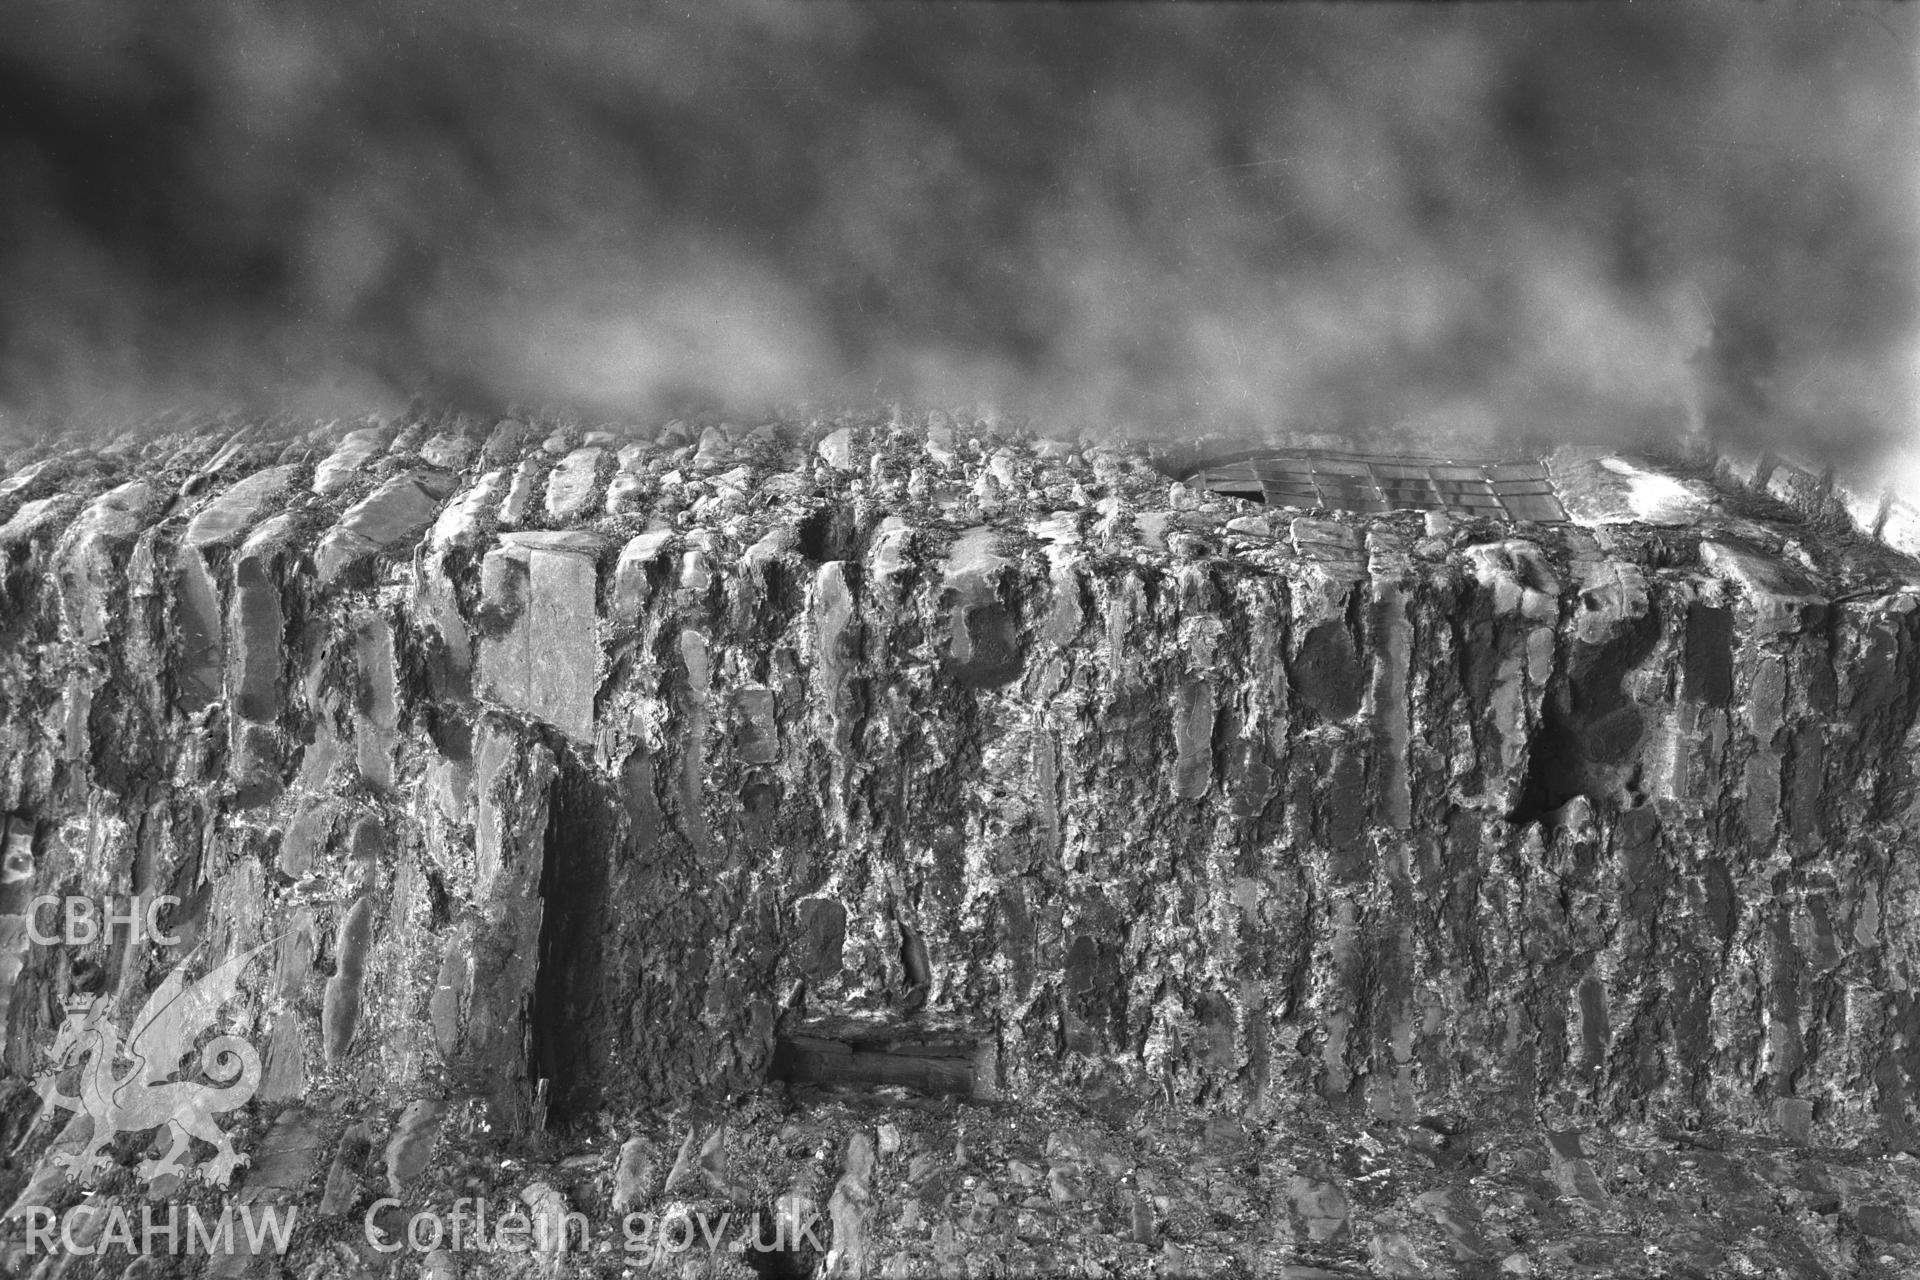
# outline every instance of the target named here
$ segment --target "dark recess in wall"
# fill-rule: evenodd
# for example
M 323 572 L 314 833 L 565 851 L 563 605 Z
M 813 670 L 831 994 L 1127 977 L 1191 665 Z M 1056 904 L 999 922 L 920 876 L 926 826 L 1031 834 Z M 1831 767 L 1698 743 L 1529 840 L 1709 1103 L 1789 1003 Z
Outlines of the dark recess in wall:
M 1634 750 L 1645 731 L 1642 715 L 1627 695 L 1623 678 L 1646 661 L 1661 636 L 1656 618 L 1651 612 L 1604 645 L 1572 642 L 1564 678 L 1556 679 L 1542 705 L 1540 727 L 1529 752 L 1525 785 L 1510 822 L 1552 822 L 1552 815 L 1576 797 L 1584 797 L 1597 808 L 1635 805 L 1639 780 Z
M 611 1017 L 611 1012 L 594 1006 L 600 993 L 605 962 L 601 941 L 611 936 L 613 920 L 608 871 L 620 839 L 614 798 L 595 770 L 573 759 L 564 748 L 556 751 L 557 772 L 551 793 L 540 892 L 544 907 L 530 1020 L 531 1075 L 548 1082 L 547 1126 L 560 1129 L 599 1108 L 603 1085 L 588 1031 Z

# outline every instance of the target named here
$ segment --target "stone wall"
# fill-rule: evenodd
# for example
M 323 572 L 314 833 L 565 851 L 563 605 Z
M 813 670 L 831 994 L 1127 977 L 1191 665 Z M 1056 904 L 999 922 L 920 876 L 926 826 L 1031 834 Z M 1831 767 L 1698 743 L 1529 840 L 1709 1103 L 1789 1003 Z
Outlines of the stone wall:
M 993 1088 L 1062 1086 L 1122 1109 L 1156 1098 L 1260 1113 L 1305 1093 L 1400 1120 L 1448 1108 L 1768 1125 L 1910 1144 L 1920 1082 L 1914 757 L 1920 570 L 1873 542 L 1811 533 L 1794 511 L 1755 499 L 1665 522 L 1616 513 L 1556 527 L 1403 516 L 1298 520 L 1171 486 L 1136 448 L 1043 439 L 943 416 L 633 432 L 445 423 L 129 440 L 17 461 L 0 495 L 0 807 L 11 816 L 0 908 L 1 1063 L 17 1098 L 40 1065 L 81 949 L 31 945 L 20 892 L 178 896 L 171 927 L 217 956 L 275 940 L 228 1020 L 263 1047 L 266 1099 L 481 1100 L 503 1128 L 739 1090 L 763 1080 L 781 1033 L 835 1015 L 967 1030 L 994 1049 Z M 138 1003 L 178 953 L 120 941 L 94 953 L 123 1005 Z M 1608 480 L 1590 457 L 1566 464 L 1569 489 Z

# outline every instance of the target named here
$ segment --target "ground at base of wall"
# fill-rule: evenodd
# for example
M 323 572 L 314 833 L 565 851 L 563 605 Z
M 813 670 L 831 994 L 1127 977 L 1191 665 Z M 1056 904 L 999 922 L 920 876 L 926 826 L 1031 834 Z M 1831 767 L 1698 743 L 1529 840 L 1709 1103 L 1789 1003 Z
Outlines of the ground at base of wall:
M 305 1183 L 278 1188 L 300 1214 L 284 1257 L 122 1259 L 29 1256 L 14 1222 L 0 1236 L 0 1269 L 9 1275 L 52 1277 L 198 1275 L 332 1277 L 801 1277 L 1545 1277 L 1901 1277 L 1920 1273 L 1920 1158 L 1795 1144 L 1784 1136 L 1664 1131 L 1648 1126 L 1553 1129 L 1507 1120 L 1433 1116 L 1401 1126 L 1315 1104 L 1255 1128 L 1219 1112 L 1162 1105 L 1129 1117 L 1034 1098 L 986 1103 L 926 1099 L 900 1091 L 777 1087 L 708 1113 L 601 1121 L 575 1135 L 504 1144 L 458 1107 L 448 1113 L 426 1167 L 392 1188 L 393 1145 L 377 1135 L 361 1156 L 340 1156 L 346 1122 L 309 1109 L 298 1126 L 316 1140 Z M 500 1230 L 504 1218 L 558 1222 L 561 1213 L 581 1215 L 566 1228 L 564 1256 L 541 1255 Z M 142 1203 L 130 1166 L 110 1172 L 93 1198 Z M 260 1199 L 259 1158 L 228 1197 Z

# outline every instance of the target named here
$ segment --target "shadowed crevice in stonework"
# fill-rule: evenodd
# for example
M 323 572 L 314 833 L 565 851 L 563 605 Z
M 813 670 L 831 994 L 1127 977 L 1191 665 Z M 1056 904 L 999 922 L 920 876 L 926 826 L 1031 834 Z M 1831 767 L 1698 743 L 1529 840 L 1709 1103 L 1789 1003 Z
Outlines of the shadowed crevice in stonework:
M 561 1129 L 601 1106 L 609 1062 L 605 1036 L 611 1021 L 603 996 L 608 978 L 604 945 L 621 928 L 618 910 L 609 893 L 609 866 L 619 852 L 621 837 L 614 800 L 606 781 L 561 753 L 551 796 L 540 890 L 544 911 L 531 1013 L 531 1075 L 548 1082 L 547 1126 Z
M 1626 797 L 1639 785 L 1633 754 L 1645 731 L 1643 715 L 1628 696 L 1622 681 L 1647 660 L 1661 636 L 1660 620 L 1650 615 L 1636 619 L 1597 645 L 1576 640 L 1569 647 L 1564 678 L 1556 680 L 1543 701 L 1541 725 L 1531 744 L 1525 784 L 1511 821 L 1521 824 L 1545 820 L 1577 796 L 1599 805 L 1611 797 Z M 1576 600 L 1575 609 L 1590 607 L 1584 600 Z

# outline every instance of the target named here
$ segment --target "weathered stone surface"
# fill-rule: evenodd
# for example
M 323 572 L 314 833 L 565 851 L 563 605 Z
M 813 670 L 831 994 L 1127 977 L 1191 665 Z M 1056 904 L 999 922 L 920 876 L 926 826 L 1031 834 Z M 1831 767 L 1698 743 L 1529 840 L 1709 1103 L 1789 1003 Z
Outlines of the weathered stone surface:
M 418 471 L 390 478 L 344 514 L 338 524 L 321 538 L 314 557 L 318 584 L 325 587 L 356 566 L 398 544 L 410 545 L 432 522 L 440 503 L 453 488 L 453 479 L 442 472 Z
M 1546 1140 L 1552 1163 L 1553 1176 L 1563 1195 L 1587 1209 L 1597 1213 L 1606 1211 L 1610 1206 L 1610 1200 L 1584 1150 L 1578 1132 L 1548 1132 Z
M 1701 562 L 1717 576 L 1738 586 L 1744 606 L 1751 611 L 1754 634 L 1765 637 L 1805 625 L 1809 611 L 1821 609 L 1826 603 L 1797 568 L 1757 550 L 1724 540 L 1706 539 L 1700 545 Z
M 48 536 L 57 537 L 66 530 L 68 524 L 85 503 L 81 495 L 57 495 L 23 503 L 0 528 L 0 548 Z
M 729 463 L 733 456 L 733 448 L 726 433 L 717 427 L 708 427 L 702 432 L 698 447 L 692 460 L 694 466 L 701 469 L 716 469 Z
M 312 483 L 313 492 L 324 497 L 335 496 L 350 487 L 364 468 L 386 448 L 393 433 L 383 428 L 371 427 L 351 431 L 342 438 L 338 446 L 317 465 Z
M 840 428 L 825 435 L 817 445 L 817 453 L 821 460 L 834 469 L 844 472 L 853 470 L 854 435 L 851 428 Z
M 359 1194 L 359 1182 L 373 1147 L 372 1132 L 366 1123 L 359 1122 L 349 1126 L 340 1136 L 326 1179 L 323 1194 L 315 1211 L 321 1219 L 334 1218 L 345 1213 Z
M 1013 678 L 1020 669 L 1020 636 L 1016 622 L 998 596 L 1001 579 L 1012 562 L 998 550 L 998 532 L 982 525 L 962 532 L 941 568 L 942 593 L 949 600 L 948 651 L 955 676 L 964 682 L 977 685 L 996 685 Z
M 622 550 L 616 566 L 612 605 L 614 622 L 629 624 L 637 621 L 651 594 L 650 566 L 655 564 L 671 544 L 675 536 L 671 528 L 645 532 L 630 540 Z
M 746 686 L 734 694 L 736 722 L 736 750 L 741 762 L 748 764 L 770 764 L 778 760 L 780 747 L 773 692 L 762 686 Z
M 184 549 L 176 567 L 173 582 L 172 602 L 174 610 L 171 629 L 178 658 L 173 670 L 176 703 L 184 713 L 194 714 L 221 697 L 224 685 L 223 618 L 219 589 L 204 557 L 196 550 Z
M 498 517 L 501 527 L 512 528 L 523 523 L 532 507 L 534 496 L 545 469 L 537 458 L 529 457 L 521 462 L 514 472 Z
M 444 508 L 435 522 L 428 544 L 437 552 L 473 547 L 481 540 L 487 520 L 496 513 L 505 495 L 507 484 L 507 473 L 498 469 L 485 473 Z
M 506 1178 L 497 1136 L 550 1128 L 501 1201 L 657 1207 L 659 1171 L 614 1156 L 613 1132 L 660 1156 L 697 1129 L 679 1196 L 764 1195 L 823 1213 L 817 1266 L 1050 1274 L 1092 1256 L 1104 1274 L 1350 1272 L 1573 1274 L 1578 1264 L 1633 1275 L 1656 1239 L 1673 1274 L 1712 1274 L 1739 1250 L 1784 1273 L 1847 1275 L 1860 1256 L 1920 1264 L 1896 1207 L 1920 1190 L 1900 1152 L 1920 1149 L 1911 1057 L 1914 875 L 1902 854 L 1920 817 L 1920 572 L 1885 548 L 1710 489 L 1701 526 L 1673 516 L 1705 478 L 1638 464 L 1609 476 L 1606 518 L 1560 527 L 1250 510 L 1170 481 L 1119 445 L 1061 452 L 970 422 L 957 431 L 842 421 L 837 444 L 795 426 L 765 437 L 683 426 L 621 458 L 644 512 L 552 505 L 575 456 L 616 444 L 542 426 L 447 501 L 402 468 L 430 450 L 433 426 L 346 470 L 330 501 L 296 492 L 309 460 L 349 453 L 327 432 L 288 445 L 211 442 L 136 480 L 78 459 L 18 488 L 9 520 L 71 475 L 94 487 L 36 511 L 9 553 L 0 695 L 0 806 L 13 816 L 0 914 L 5 1139 L 0 1199 L 71 1203 L 41 1162 L 65 1142 L 32 1095 L 74 971 L 63 950 L 25 944 L 25 893 L 173 893 L 186 949 L 274 943 L 219 1016 L 262 1053 L 261 1101 L 234 1120 L 251 1151 L 289 1103 L 372 1142 L 309 1191 L 356 1231 L 407 1102 L 443 1107 L 448 1136 L 395 1164 L 408 1206 L 470 1194 L 455 1177 Z M 993 1108 L 757 1091 L 795 1028 L 837 1018 L 935 1052 L 990 1045 L 959 1069 L 1002 1092 Z M 120 938 L 96 951 L 118 1009 L 136 1010 L 175 954 Z M 523 449 L 553 434 L 561 450 L 528 468 L 524 511 L 502 512 Z M 353 569 L 375 555 L 417 566 L 409 584 Z M 855 1132 L 886 1133 L 856 1179 Z
M 548 1183 L 536 1181 L 521 1192 L 521 1199 L 528 1209 L 531 1222 L 531 1242 L 535 1252 L 553 1255 L 574 1251 L 583 1251 L 589 1247 L 589 1228 L 585 1216 L 571 1210 L 563 1193 Z
M 72 637 L 85 644 L 99 643 L 109 637 L 110 620 L 124 609 L 127 548 L 148 526 L 160 498 L 153 484 L 143 480 L 130 480 L 109 490 L 86 507 L 63 539 L 55 571 L 63 605 L 63 623 Z
M 867 1274 L 871 1249 L 869 1238 L 869 1205 L 872 1194 L 871 1183 L 874 1159 L 872 1141 L 868 1133 L 855 1133 L 848 1141 L 843 1173 L 835 1187 L 828 1205 L 833 1225 L 833 1247 L 827 1256 L 825 1274 L 829 1277 L 858 1277 Z
M 320 1118 L 307 1109 L 296 1106 L 285 1109 L 276 1118 L 245 1178 L 240 1198 L 243 1203 L 290 1202 L 305 1190 L 308 1179 L 317 1167 L 323 1147 Z
M 1290 532 L 1296 551 L 1303 556 L 1338 565 L 1358 565 L 1363 559 L 1358 535 L 1352 528 L 1334 521 L 1309 519 L 1302 517 L 1292 521 Z
M 1289 1182 L 1286 1195 L 1288 1210 L 1296 1222 L 1296 1228 L 1313 1244 L 1326 1244 L 1339 1241 L 1350 1233 L 1351 1208 L 1347 1197 L 1335 1183 L 1311 1177 L 1295 1175 Z
M 295 1012 L 288 1010 L 282 1012 L 273 1023 L 263 1055 L 263 1069 L 259 1095 L 265 1102 L 298 1102 L 307 1096 L 310 1083 L 305 1027 Z
M 409 1104 L 399 1118 L 385 1149 L 386 1173 L 389 1193 L 401 1196 L 427 1169 L 436 1144 L 445 1110 L 444 1105 L 433 1099 L 417 1099 Z
M 236 560 L 227 634 L 229 638 L 229 695 L 235 717 L 263 724 L 274 723 L 280 710 L 284 681 L 284 645 L 286 621 L 274 555 L 276 530 L 263 525 L 267 537 L 250 541 Z
M 44 459 L 26 466 L 0 480 L 0 501 L 8 504 L 10 508 L 52 487 L 68 469 L 69 464 L 65 458 L 54 457 Z
M 457 471 L 464 467 L 474 452 L 474 443 L 463 435 L 441 433 L 433 436 L 420 446 L 419 455 L 424 462 L 435 468 L 450 471 Z
M 535 434 L 527 424 L 515 419 L 507 418 L 497 423 L 482 447 L 482 454 L 490 464 L 498 465 L 517 461 Z
M 506 542 L 486 555 L 481 573 L 487 588 L 481 604 L 497 634 L 481 638 L 477 671 L 481 696 L 549 723 L 563 732 L 583 741 L 592 734 L 601 650 L 595 624 L 598 580 L 593 544 L 582 545 L 576 540 L 531 544 Z
M 647 477 L 639 472 L 623 469 L 615 475 L 609 483 L 605 506 L 606 514 L 613 516 L 636 514 L 644 509 L 645 497 L 651 486 Z
M 361 1008 L 361 987 L 365 974 L 366 956 L 372 942 L 373 902 L 362 896 L 342 915 L 335 943 L 335 972 L 328 982 L 322 1020 L 325 1054 L 330 1065 L 339 1063 L 348 1054 L 358 1022 Z
M 1215 723 L 1214 691 L 1208 681 L 1196 680 L 1185 683 L 1179 692 L 1174 724 L 1176 757 L 1174 791 L 1181 799 L 1199 799 L 1207 794 L 1212 784 L 1212 741 Z
M 625 1214 L 640 1208 L 652 1198 L 655 1188 L 657 1155 L 654 1146 L 644 1135 L 636 1134 L 625 1141 L 620 1149 L 616 1166 L 611 1203 L 615 1213 Z
M 17 1074 L 27 1055 L 17 1039 L 9 1036 L 15 993 L 25 963 L 30 942 L 30 914 L 37 866 L 33 848 L 33 824 L 16 814 L 0 820 L 0 1061 Z
M 548 476 L 545 500 L 545 511 L 550 520 L 564 523 L 589 515 L 595 503 L 598 470 L 606 451 L 596 448 L 581 448 L 568 453 Z
M 265 514 L 284 499 L 298 477 L 299 467 L 286 465 L 266 469 L 239 480 L 198 510 L 188 524 L 182 540 L 186 547 L 201 549 L 225 543 L 244 534 Z
M 609 544 L 604 535 L 584 530 L 559 530 L 555 531 L 518 531 L 502 532 L 499 541 L 503 547 L 529 551 L 570 552 L 591 557 L 597 557 Z

